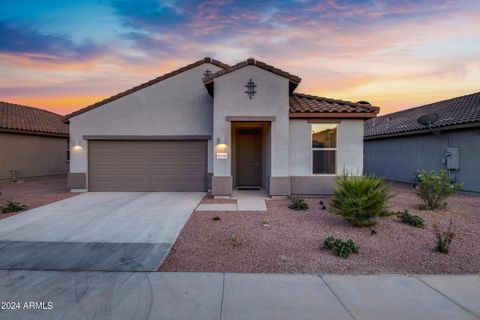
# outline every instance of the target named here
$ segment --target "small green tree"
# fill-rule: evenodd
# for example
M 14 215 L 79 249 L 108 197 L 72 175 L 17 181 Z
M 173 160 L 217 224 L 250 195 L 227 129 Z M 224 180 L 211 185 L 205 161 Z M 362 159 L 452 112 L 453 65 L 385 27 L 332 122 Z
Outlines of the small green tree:
M 463 185 L 461 184 L 451 183 L 450 178 L 446 170 L 441 170 L 438 174 L 434 171 L 423 171 L 418 175 L 419 182 L 416 193 L 423 203 L 419 208 L 423 210 L 433 210 L 439 208 L 444 208 L 447 204 L 445 200 L 449 196 L 455 193 L 461 189 Z
M 346 220 L 355 226 L 364 227 L 375 225 L 378 217 L 390 215 L 386 207 L 388 201 L 391 197 L 388 192 L 388 188 L 385 185 L 383 179 L 371 176 L 354 176 L 342 175 L 337 178 L 337 185 L 331 200 L 331 212 L 336 215 L 340 215 Z

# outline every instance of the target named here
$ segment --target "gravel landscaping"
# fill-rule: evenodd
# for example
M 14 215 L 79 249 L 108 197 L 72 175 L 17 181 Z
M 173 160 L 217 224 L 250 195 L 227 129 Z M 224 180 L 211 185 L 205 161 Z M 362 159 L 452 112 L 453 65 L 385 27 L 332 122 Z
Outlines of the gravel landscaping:
M 421 211 L 416 209 L 420 202 L 411 186 L 399 184 L 390 184 L 390 191 L 397 195 L 389 201 L 389 209 L 397 211 L 407 209 L 412 213 L 420 216 L 425 219 L 426 229 L 420 229 L 401 223 L 397 217 L 392 216 L 381 220 L 375 228 L 377 234 L 372 236 L 368 228 L 354 228 L 341 218 L 328 213 L 328 198 L 306 198 L 310 208 L 305 212 L 288 209 L 288 201 L 267 201 L 268 212 L 264 213 L 252 212 L 194 212 L 178 238 L 169 256 L 160 268 L 159 271 L 216 272 L 289 273 L 347 273 L 351 274 L 372 273 L 480 273 L 480 196 L 460 194 L 449 197 L 447 209 L 433 211 Z M 319 249 L 327 236 L 354 240 L 360 247 L 359 254 L 353 254 L 347 259 L 334 256 L 331 251 Z M 456 236 L 452 243 L 450 253 L 446 255 L 435 252 L 435 238 L 433 232 L 433 224 L 447 226 L 451 219 L 455 222 Z M 320 200 L 327 202 L 327 210 L 321 210 Z M 220 217 L 220 221 L 211 220 L 216 216 Z
M 55 176 L 30 178 L 25 178 L 18 182 L 8 181 L 0 181 L 0 206 L 4 205 L 7 201 L 15 201 L 25 204 L 29 210 L 30 209 L 41 206 L 64 199 L 77 195 L 78 194 L 69 192 L 67 188 L 67 177 L 64 175 L 59 175 Z M 5 214 L 0 213 L 0 219 L 6 218 L 20 212 L 11 213 Z

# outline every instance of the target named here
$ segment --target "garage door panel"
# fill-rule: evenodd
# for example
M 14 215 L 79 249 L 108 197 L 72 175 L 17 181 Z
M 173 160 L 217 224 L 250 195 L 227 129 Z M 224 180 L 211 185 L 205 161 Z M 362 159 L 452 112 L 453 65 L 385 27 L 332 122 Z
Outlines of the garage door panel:
M 207 141 L 89 141 L 89 190 L 94 191 L 205 191 L 207 179 Z

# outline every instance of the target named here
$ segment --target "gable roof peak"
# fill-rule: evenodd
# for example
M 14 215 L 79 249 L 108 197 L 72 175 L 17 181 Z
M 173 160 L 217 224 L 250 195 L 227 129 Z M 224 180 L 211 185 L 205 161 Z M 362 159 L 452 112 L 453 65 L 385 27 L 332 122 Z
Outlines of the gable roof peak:
M 209 57 L 205 57 L 202 59 L 185 66 L 165 74 L 154 79 L 122 92 L 98 102 L 84 108 L 78 110 L 69 114 L 64 117 L 63 122 L 67 123 L 71 117 L 73 117 L 103 105 L 118 99 L 135 92 L 155 84 L 159 82 L 172 77 L 206 63 L 212 64 L 222 69 L 226 69 L 230 66 L 222 62 Z
M 291 95 L 301 81 L 301 78 L 288 72 L 284 71 L 273 66 L 257 60 L 251 57 L 246 60 L 207 76 L 202 79 L 209 93 L 213 96 L 213 84 L 215 79 L 227 74 L 243 68 L 250 65 L 253 65 L 259 68 L 285 78 L 289 79 L 289 91 Z

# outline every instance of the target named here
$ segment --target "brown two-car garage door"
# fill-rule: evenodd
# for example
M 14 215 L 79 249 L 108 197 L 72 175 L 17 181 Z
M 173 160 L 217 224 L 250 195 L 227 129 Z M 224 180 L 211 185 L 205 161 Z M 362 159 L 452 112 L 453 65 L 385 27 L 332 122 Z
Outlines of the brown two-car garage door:
M 89 159 L 89 191 L 205 191 L 207 187 L 207 141 L 199 140 L 183 141 L 89 141 L 88 149 Z

